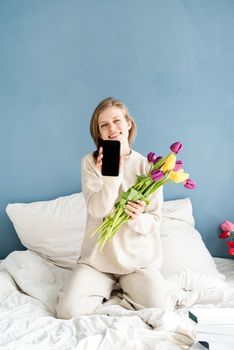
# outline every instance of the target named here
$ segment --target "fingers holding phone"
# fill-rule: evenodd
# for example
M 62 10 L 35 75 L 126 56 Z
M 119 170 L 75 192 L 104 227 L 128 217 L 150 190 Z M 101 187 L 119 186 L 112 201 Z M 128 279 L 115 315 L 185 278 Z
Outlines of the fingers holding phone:
M 102 170 L 102 166 L 103 150 L 101 146 L 99 149 L 99 153 L 97 158 L 96 161 L 96 165 L 97 169 L 101 172 Z
M 123 170 L 124 164 L 124 156 L 120 155 L 120 142 L 118 141 L 112 141 L 107 140 L 103 141 L 103 147 L 100 147 L 99 150 L 98 156 L 96 160 L 96 166 L 103 176 L 118 176 L 119 172 Z
M 123 160 L 121 156 L 120 155 L 120 141 L 114 140 L 103 140 L 102 145 L 99 150 L 99 154 L 98 155 L 96 164 L 98 168 L 101 172 L 103 176 L 118 176 L 119 174 L 120 166 L 122 169 Z

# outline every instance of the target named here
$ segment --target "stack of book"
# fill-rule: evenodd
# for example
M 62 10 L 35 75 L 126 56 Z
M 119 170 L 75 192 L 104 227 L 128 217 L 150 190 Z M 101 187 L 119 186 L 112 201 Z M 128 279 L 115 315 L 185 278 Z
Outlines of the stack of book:
M 191 308 L 189 311 L 189 316 L 196 324 L 196 340 L 199 345 L 193 349 L 223 350 L 234 350 L 234 308 Z

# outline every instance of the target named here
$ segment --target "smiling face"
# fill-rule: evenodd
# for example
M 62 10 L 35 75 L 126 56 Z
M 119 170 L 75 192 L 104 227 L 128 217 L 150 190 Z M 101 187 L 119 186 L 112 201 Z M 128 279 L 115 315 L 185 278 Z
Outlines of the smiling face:
M 100 138 L 104 140 L 117 140 L 121 142 L 121 154 L 128 154 L 130 150 L 128 141 L 129 131 L 131 128 L 131 121 L 126 119 L 124 111 L 121 108 L 113 106 L 107 108 L 99 114 L 98 119 L 98 126 L 99 130 Z
M 98 104 L 93 113 L 90 122 L 90 133 L 97 148 L 93 153 L 94 160 L 96 159 L 100 148 L 102 144 L 102 140 L 111 140 L 118 139 L 121 143 L 121 154 L 129 154 L 130 150 L 130 146 L 133 142 L 135 138 L 137 132 L 137 128 L 136 123 L 132 117 L 129 113 L 128 108 L 123 102 L 113 97 L 109 97 L 104 99 Z

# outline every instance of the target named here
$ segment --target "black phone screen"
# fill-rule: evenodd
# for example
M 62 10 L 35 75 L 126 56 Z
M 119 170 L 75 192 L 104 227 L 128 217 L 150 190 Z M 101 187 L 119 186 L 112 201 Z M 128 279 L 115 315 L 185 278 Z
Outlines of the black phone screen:
M 118 176 L 119 174 L 120 151 L 120 141 L 114 140 L 104 140 L 102 143 L 103 150 L 102 167 L 102 175 L 105 176 Z

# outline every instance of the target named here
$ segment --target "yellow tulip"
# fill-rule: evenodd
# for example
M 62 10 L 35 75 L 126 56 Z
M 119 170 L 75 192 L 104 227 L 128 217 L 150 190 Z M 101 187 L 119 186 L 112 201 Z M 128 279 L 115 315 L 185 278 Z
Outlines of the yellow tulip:
M 189 174 L 184 172 L 184 171 L 185 170 L 181 169 L 176 172 L 175 171 L 171 171 L 169 175 L 169 179 L 174 182 L 177 183 L 183 182 L 189 178 Z
M 172 154 L 169 154 L 165 161 L 165 162 L 162 167 L 161 169 L 164 173 L 165 172 L 169 170 L 172 170 L 175 166 L 176 161 L 176 157 L 175 155 L 171 153 Z

